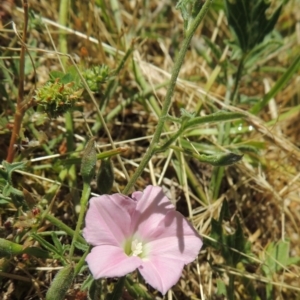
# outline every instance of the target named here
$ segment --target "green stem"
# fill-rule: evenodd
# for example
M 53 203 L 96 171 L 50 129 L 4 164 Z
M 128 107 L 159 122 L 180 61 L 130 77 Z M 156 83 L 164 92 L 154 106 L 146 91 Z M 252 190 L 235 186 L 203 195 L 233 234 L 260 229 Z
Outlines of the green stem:
M 122 192 L 125 194 L 129 193 L 136 181 L 141 174 L 153 155 L 156 145 L 160 138 L 171 103 L 173 94 L 179 72 L 184 60 L 187 51 L 191 40 L 194 34 L 200 23 L 203 19 L 208 9 L 212 2 L 212 0 L 206 0 L 202 8 L 196 17 L 191 25 L 189 30 L 186 33 L 184 41 L 183 39 L 183 44 L 179 52 L 174 64 L 171 77 L 170 82 L 164 102 L 162 108 L 160 117 L 152 140 L 140 164 L 135 172 Z
M 70 152 L 74 151 L 75 147 L 74 140 L 74 129 L 72 113 L 68 111 L 64 114 L 65 119 L 66 129 L 67 151 Z M 76 167 L 73 165 L 71 165 L 68 170 L 68 183 L 72 196 L 75 207 L 78 203 L 79 197 L 77 191 L 74 187 L 76 186 L 77 176 L 76 171 Z M 59 22 L 61 26 L 67 26 L 71 0 L 61 0 L 59 10 Z M 66 33 L 61 28 L 59 35 L 59 48 L 61 53 L 68 54 L 68 46 L 66 37 Z M 61 66 L 64 72 L 66 71 L 67 62 L 68 58 L 67 56 L 62 56 L 62 64 Z
M 91 247 L 88 248 L 88 249 L 80 259 L 78 263 L 76 264 L 74 272 L 74 277 L 79 274 L 79 271 L 80 273 L 82 267 L 85 263 L 85 260 L 88 254 L 90 253 Z
M 186 128 L 182 125 L 175 134 L 174 134 L 168 139 L 166 143 L 161 146 L 157 147 L 156 146 L 155 153 L 162 152 L 163 152 L 169 149 L 172 144 L 179 138 L 184 131 L 185 129 Z
M 80 235 L 80 231 L 83 221 L 87 205 L 91 191 L 91 188 L 89 183 L 85 183 L 84 181 L 82 196 L 80 202 L 80 211 L 76 226 L 75 232 L 74 233 L 72 242 L 69 255 L 71 260 L 72 257 L 74 253 L 75 247 L 75 242 L 77 242 L 77 240 L 82 239 Z
M 234 284 L 234 280 L 235 276 L 233 275 L 229 275 L 229 284 L 227 290 L 227 296 L 229 300 L 233 300 L 235 299 L 234 290 L 235 292 Z
M 234 88 L 232 94 L 232 101 L 234 105 L 237 104 L 237 95 L 236 97 L 238 87 L 240 83 L 240 79 L 241 79 L 244 67 L 244 63 L 246 59 L 247 55 L 248 54 L 243 54 L 243 55 L 239 63 L 238 68 L 235 79 L 235 83 Z
M 187 176 L 189 181 L 192 185 L 196 193 L 202 201 L 206 202 L 206 198 L 205 194 L 201 188 L 198 184 L 193 172 L 191 170 L 188 164 L 185 165 Z M 137 63 L 133 61 L 133 69 L 135 74 L 135 78 L 138 84 L 141 86 L 144 91 L 145 94 L 148 90 L 152 91 L 154 89 L 151 87 L 149 87 L 141 72 L 139 67 Z M 161 115 L 160 111 L 160 107 L 157 102 L 156 98 L 152 95 L 148 98 L 149 103 L 156 115 Z M 169 115 L 168 115 L 168 120 L 176 123 L 180 123 L 182 121 L 178 118 L 173 117 Z M 170 131 L 167 123 L 166 122 L 164 127 L 166 132 Z M 158 86 L 155 86 L 154 88 L 155 92 L 158 88 Z M 166 84 L 166 82 L 161 84 L 164 86 L 167 85 L 168 81 Z M 175 155 L 178 156 L 178 155 L 175 151 Z
M 73 151 L 74 149 L 73 132 L 73 123 L 72 116 L 70 112 L 67 112 L 65 115 L 66 122 L 67 138 L 67 147 L 68 151 Z M 70 3 L 69 0 L 62 0 L 60 1 L 59 14 L 59 21 L 60 25 L 66 26 L 67 24 L 68 12 Z M 59 48 L 61 53 L 67 54 L 68 50 L 66 36 L 65 32 L 62 30 L 60 30 L 59 39 Z M 62 66 L 61 66 L 64 72 L 65 72 L 65 68 L 67 63 L 68 57 L 63 55 L 62 60 Z
M 63 26 L 65 26 L 67 25 L 67 21 L 69 8 L 69 0 L 62 0 L 60 1 L 59 14 L 59 24 Z M 67 44 L 66 35 L 65 31 L 61 29 L 59 35 L 59 46 L 60 52 L 67 54 L 68 52 Z M 65 72 L 65 68 L 67 61 L 68 57 L 64 56 L 62 58 L 62 67 L 64 72 Z
M 69 236 L 74 237 L 75 233 L 75 231 L 68 226 L 52 215 L 48 213 L 49 214 L 46 214 L 44 218 L 49 221 L 49 222 L 55 226 L 68 234 Z M 79 242 L 84 244 L 86 243 L 84 239 L 80 236 L 79 235 L 78 240 Z

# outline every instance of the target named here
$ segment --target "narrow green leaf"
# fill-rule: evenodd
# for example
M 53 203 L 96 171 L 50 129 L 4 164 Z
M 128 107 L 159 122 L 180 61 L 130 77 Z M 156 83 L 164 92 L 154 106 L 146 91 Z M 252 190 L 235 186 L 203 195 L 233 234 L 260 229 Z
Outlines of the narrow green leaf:
M 245 251 L 245 241 L 243 231 L 241 227 L 240 223 L 237 217 L 235 219 L 237 226 L 236 230 L 234 234 L 229 235 L 227 241 L 228 241 L 227 246 L 230 248 L 237 250 L 239 252 L 237 252 L 230 249 L 229 248 L 230 252 L 231 266 L 235 268 L 240 261 L 242 257 L 240 253 L 237 253 L 240 252 L 244 253 Z
M 55 246 L 48 242 L 37 234 L 35 233 L 31 233 L 32 238 L 38 242 L 40 243 L 40 245 L 47 249 L 47 250 L 56 254 L 60 256 L 63 254 L 57 249 L 56 248 Z
M 153 298 L 149 293 L 146 288 L 146 287 L 139 283 L 133 281 L 130 277 L 126 277 L 125 284 L 125 286 L 131 296 L 135 298 L 133 299 L 139 299 L 152 300 Z
M 191 118 L 191 119 L 187 121 L 184 125 L 185 130 L 190 127 L 202 124 L 217 122 L 228 121 L 234 120 L 243 118 L 245 116 L 241 113 L 233 112 L 220 111 L 206 116 L 200 117 Z
M 23 252 L 24 253 L 31 255 L 38 258 L 42 258 L 45 259 L 50 257 L 49 252 L 46 251 L 40 248 L 36 247 L 28 247 L 24 249 Z
M 87 244 L 83 244 L 79 242 L 75 241 L 77 242 L 74 243 L 76 248 L 81 250 L 85 252 L 86 251 L 90 248 L 89 247 Z
M 102 299 L 100 298 L 101 294 L 101 281 L 99 280 L 94 280 L 92 277 L 90 283 L 89 281 L 88 294 L 88 300 Z
M 120 277 L 114 287 L 114 289 L 112 293 L 108 295 L 107 300 L 117 300 L 121 299 L 123 289 L 125 281 L 125 277 L 127 276 L 122 276 L 124 277 Z
M 219 217 L 219 222 L 221 223 L 226 220 L 230 220 L 230 215 L 228 203 L 225 199 L 222 204 L 222 206 Z
M 101 161 L 101 165 L 99 171 L 97 175 L 97 189 L 101 195 L 106 194 L 108 194 L 111 190 L 113 186 L 114 180 L 114 176 L 113 167 L 110 159 L 109 158 Z
M 221 246 L 221 242 L 223 235 L 223 233 L 222 224 L 218 221 L 214 219 L 212 219 L 211 222 L 211 230 L 210 237 L 216 241 L 209 240 L 207 239 L 205 244 L 207 245 L 207 244 L 211 246 L 217 250 L 220 250 Z
M 264 97 L 261 102 L 259 102 L 250 109 L 251 113 L 256 114 L 262 110 L 268 103 L 271 99 L 277 95 L 280 90 L 282 90 L 286 84 L 291 78 L 293 75 L 297 73 L 300 67 L 300 56 L 298 56 L 295 60 L 281 77 L 271 89 Z
M 51 236 L 55 246 L 57 248 L 57 252 L 62 254 L 63 253 L 63 249 L 62 245 L 57 236 L 55 232 L 51 232 Z
M 94 280 L 93 276 L 90 273 L 90 276 L 89 274 L 81 285 L 81 290 L 83 291 L 89 289 L 90 289 L 91 286 Z

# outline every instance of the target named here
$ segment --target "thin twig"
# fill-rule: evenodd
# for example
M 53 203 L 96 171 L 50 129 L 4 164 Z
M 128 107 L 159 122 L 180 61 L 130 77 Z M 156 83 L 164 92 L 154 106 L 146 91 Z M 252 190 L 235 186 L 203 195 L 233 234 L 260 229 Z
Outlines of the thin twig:
M 28 4 L 27 0 L 23 0 L 24 18 L 23 34 L 22 38 L 20 58 L 19 71 L 19 84 L 18 91 L 17 104 L 14 119 L 14 125 L 10 141 L 10 143 L 6 160 L 10 163 L 12 163 L 14 158 L 14 146 L 16 143 L 21 127 L 23 117 L 25 112 L 27 108 L 27 105 L 24 105 L 24 72 L 25 62 L 26 40 L 27 33 L 28 17 Z

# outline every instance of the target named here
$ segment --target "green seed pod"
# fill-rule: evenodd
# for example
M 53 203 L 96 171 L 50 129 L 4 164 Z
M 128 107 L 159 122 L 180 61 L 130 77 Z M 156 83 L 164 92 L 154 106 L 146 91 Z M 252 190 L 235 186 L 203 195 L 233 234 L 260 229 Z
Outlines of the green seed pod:
M 23 253 L 23 246 L 13 242 L 0 238 L 0 257 L 3 257 L 13 255 L 18 255 Z
M 88 142 L 85 148 L 82 159 L 81 164 L 81 174 L 84 182 L 88 184 L 90 183 L 93 178 L 95 174 L 95 167 L 97 159 L 96 152 L 94 144 L 94 138 L 91 138 Z
M 99 171 L 97 175 L 97 189 L 101 195 L 104 194 L 108 194 L 111 190 L 113 186 L 114 180 L 114 176 L 112 164 L 110 160 L 110 158 L 106 159 L 104 159 L 101 161 L 101 165 Z
M 46 296 L 46 300 L 64 300 L 66 294 L 72 283 L 74 275 L 74 268 L 72 264 L 66 266 L 58 272 L 53 281 L 50 287 L 47 292 Z

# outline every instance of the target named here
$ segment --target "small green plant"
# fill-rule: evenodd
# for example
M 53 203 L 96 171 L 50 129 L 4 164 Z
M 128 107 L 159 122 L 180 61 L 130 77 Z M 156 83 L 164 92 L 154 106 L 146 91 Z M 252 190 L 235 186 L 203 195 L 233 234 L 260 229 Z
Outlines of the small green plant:
M 44 111 L 47 112 L 50 117 L 56 117 L 60 115 L 73 108 L 75 103 L 80 97 L 83 91 L 83 89 L 75 85 L 74 81 L 70 80 L 67 73 L 62 79 L 57 78 L 54 82 L 48 82 L 42 87 L 37 90 L 35 98 L 36 103 L 40 106 L 42 106 Z M 65 79 L 68 78 L 68 80 Z
M 250 245 L 246 240 L 238 217 L 234 218 L 233 222 L 230 222 L 230 215 L 227 201 L 223 201 L 222 208 L 218 220 L 212 219 L 211 226 L 211 230 L 210 239 L 205 239 L 205 244 L 219 251 L 225 262 L 224 265 L 230 267 L 234 269 L 243 264 L 249 262 L 249 260 L 247 257 L 251 256 L 251 252 Z M 219 282 L 218 293 L 222 294 L 231 300 L 235 298 L 234 294 L 235 292 L 234 284 L 235 280 L 235 276 L 229 273 L 229 283 L 227 287 L 221 279 Z M 231 225 L 235 225 L 234 233 L 227 233 L 224 228 L 229 226 L 224 224 L 225 222 Z
M 271 281 L 272 281 L 274 275 L 279 272 L 285 270 L 289 266 L 293 264 L 298 264 L 300 261 L 300 256 L 294 257 L 290 256 L 290 241 L 280 241 L 277 243 L 271 242 L 261 254 L 261 258 L 263 262 L 262 269 L 265 276 Z M 273 288 L 272 284 L 268 283 L 266 286 L 266 300 L 270 300 L 274 298 L 274 295 L 272 294 Z

